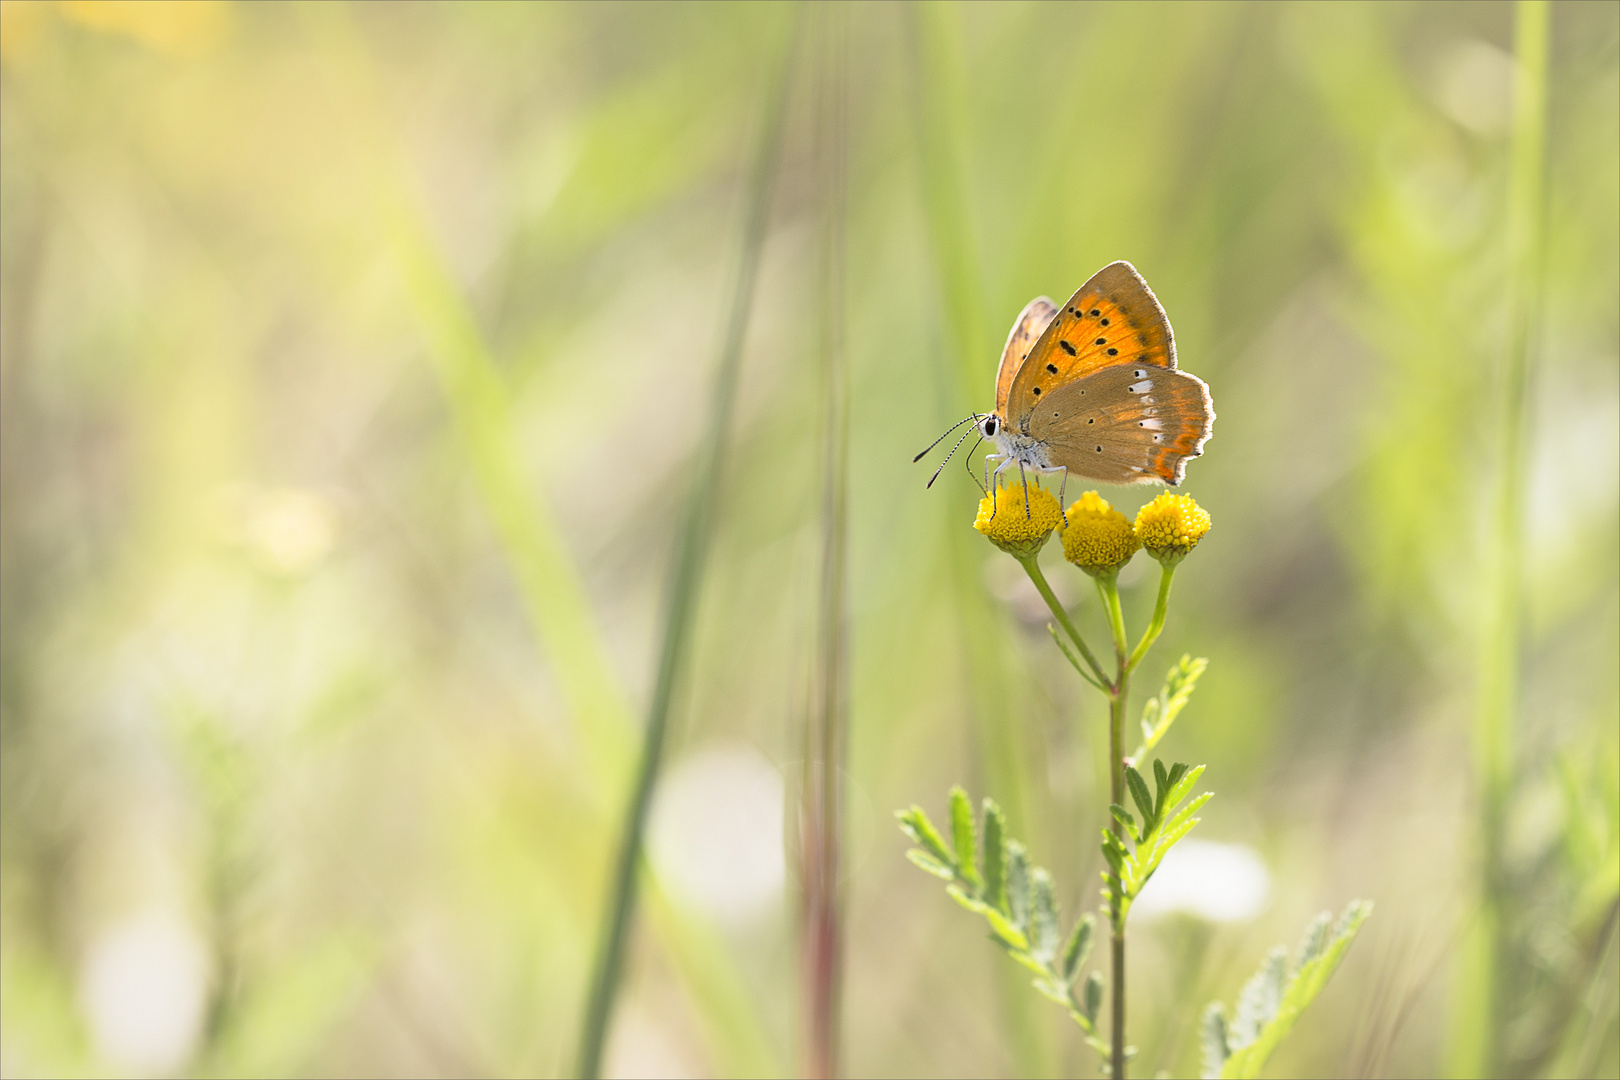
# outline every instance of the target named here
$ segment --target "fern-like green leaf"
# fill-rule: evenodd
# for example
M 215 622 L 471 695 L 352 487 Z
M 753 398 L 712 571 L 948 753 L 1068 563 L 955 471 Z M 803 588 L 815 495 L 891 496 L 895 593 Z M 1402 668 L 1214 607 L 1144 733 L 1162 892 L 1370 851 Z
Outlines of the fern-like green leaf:
M 1243 988 L 1235 1017 L 1228 1026 L 1224 1009 L 1217 1001 L 1206 1010 L 1203 1024 L 1204 1076 L 1245 1080 L 1257 1077 L 1272 1053 L 1325 986 L 1372 909 L 1371 902 L 1352 901 L 1330 929 L 1326 912 L 1308 927 L 1291 975 L 1288 971 L 1285 951 L 1280 947 L 1271 951 L 1259 970 Z
M 1121 806 L 1111 806 L 1110 810 L 1135 847 L 1127 846 L 1125 839 L 1109 830 L 1103 830 L 1102 851 L 1112 873 L 1105 873 L 1104 902 L 1109 916 L 1123 922 L 1131 905 L 1171 848 L 1199 822 L 1194 815 L 1212 795 L 1207 792 L 1180 806 L 1204 772 L 1204 766 L 1190 767 L 1181 762 L 1167 768 L 1157 758 L 1152 766 L 1156 790 L 1150 796 L 1144 776 L 1133 767 L 1126 767 L 1126 777 L 1133 799 L 1144 818 L 1139 830 L 1132 815 Z
M 1054 889 L 1049 871 L 1031 864 L 1024 846 L 1006 836 L 1004 814 L 992 800 L 984 799 L 982 833 L 974 837 L 971 805 L 965 792 L 956 787 L 950 794 L 951 847 L 919 806 L 896 814 L 901 828 L 917 845 L 906 854 L 920 868 L 947 881 L 946 892 L 963 907 L 988 922 L 991 939 L 1013 960 L 1033 973 L 1032 985 L 1043 995 L 1064 1007 L 1082 1029 L 1087 1044 L 1107 1061 L 1111 1046 L 1097 1032 L 1096 1017 L 1103 995 L 1102 976 L 1094 971 L 1079 989 L 1074 983 L 1091 950 L 1097 920 L 1091 913 L 1081 917 L 1065 940 Z M 1127 859 L 1130 852 L 1116 839 L 1116 858 Z
M 1184 655 L 1179 662 L 1171 666 L 1161 693 L 1146 704 L 1141 725 L 1144 740 L 1128 760 L 1138 764 L 1157 746 L 1188 702 L 1199 679 L 1207 668 L 1208 660 Z

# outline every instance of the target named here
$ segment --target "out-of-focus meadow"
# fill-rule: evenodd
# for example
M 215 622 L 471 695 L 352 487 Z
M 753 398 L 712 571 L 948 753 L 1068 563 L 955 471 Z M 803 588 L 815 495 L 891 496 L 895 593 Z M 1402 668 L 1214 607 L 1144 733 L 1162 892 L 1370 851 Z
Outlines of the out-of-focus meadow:
M 1533 335 L 1521 676 L 1507 790 L 1491 797 L 1475 763 L 1509 273 L 1505 232 L 1513 107 L 1513 8 L 1505 4 L 876 4 L 842 8 L 843 61 L 811 46 L 827 16 L 768 4 L 5 4 L 0 29 L 0 480 L 0 1070 L 7 1075 L 557 1075 L 569 1071 L 655 654 L 673 537 L 701 436 L 767 87 L 791 34 L 800 35 L 712 556 L 649 830 L 649 868 L 606 1062 L 617 1076 L 791 1075 L 800 1057 L 796 800 L 813 666 L 823 453 L 815 310 L 822 213 L 813 105 L 829 78 L 848 80 L 846 326 L 850 403 L 845 1062 L 851 1075 L 1084 1075 L 1095 1067 L 1076 1030 L 906 858 L 891 811 L 917 801 L 937 815 L 952 782 L 997 797 L 1072 911 L 1094 906 L 1107 781 L 1103 706 L 1066 668 L 1018 566 L 970 531 L 978 489 L 954 462 L 930 492 L 911 455 L 971 408 L 987 408 L 1004 331 L 1031 295 L 1065 296 L 1109 260 L 1131 259 L 1168 309 L 1184 366 L 1210 383 L 1220 419 L 1186 483 L 1216 525 L 1180 573 L 1170 623 L 1140 682 L 1186 651 L 1211 664 L 1164 752 L 1207 765 L 1206 874 L 1144 906 L 1133 927 L 1131 1032 L 1139 1074 L 1196 1072 L 1198 1014 L 1318 911 L 1364 896 L 1378 907 L 1342 969 L 1273 1063 L 1272 1075 L 1616 1075 L 1620 581 L 1620 5 L 1560 3 L 1551 9 L 1543 320 Z M 1495 912 L 1496 1019 L 1477 1004 L 1482 910 Z M 1052 551 L 1050 575 L 1095 630 L 1095 601 Z M 1154 587 L 1143 558 L 1121 580 L 1137 626 Z M 1483 881 L 1481 842 L 1500 819 L 1500 869 Z M 1105 491 L 1129 514 L 1152 493 Z

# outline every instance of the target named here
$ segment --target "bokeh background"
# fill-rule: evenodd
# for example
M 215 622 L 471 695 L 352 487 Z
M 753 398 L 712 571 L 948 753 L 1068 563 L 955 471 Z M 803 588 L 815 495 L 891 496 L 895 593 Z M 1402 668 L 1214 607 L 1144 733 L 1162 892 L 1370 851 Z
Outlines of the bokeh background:
M 800 1057 L 795 802 L 812 676 L 823 457 L 814 300 L 822 207 L 812 102 L 834 77 L 849 93 L 846 340 L 850 379 L 846 1066 L 853 1076 L 1091 1075 L 1095 1062 L 1072 1027 L 905 856 L 891 811 L 918 801 L 938 817 L 952 782 L 999 799 L 1072 913 L 1096 904 L 1105 711 L 1065 666 L 1015 565 L 970 531 L 978 489 L 954 462 L 931 492 L 911 455 L 971 407 L 986 408 L 1004 329 L 1031 295 L 1064 296 L 1111 259 L 1134 261 L 1171 314 L 1183 366 L 1210 382 L 1220 419 L 1187 484 L 1216 527 L 1178 576 L 1170 621 L 1138 691 L 1185 651 L 1211 666 L 1163 751 L 1208 766 L 1202 846 L 1133 926 L 1132 1032 L 1142 1072 L 1196 1073 L 1196 1017 L 1318 912 L 1364 896 L 1378 907 L 1341 971 L 1271 1066 L 1271 1075 L 1617 1075 L 1617 718 L 1620 714 L 1620 4 L 1556 3 L 1551 15 L 1544 318 L 1533 340 L 1523 670 L 1498 879 L 1483 887 L 1475 733 L 1509 269 L 1505 242 L 1514 12 L 1508 4 L 874 4 L 842 9 L 843 60 L 804 44 L 829 22 L 784 5 L 31 3 L 0 5 L 0 1070 L 6 1075 L 561 1075 L 570 1069 L 614 838 L 653 669 L 674 528 L 691 481 L 767 87 L 790 34 L 800 40 L 709 574 L 650 829 L 651 868 L 607 1059 L 616 1076 L 792 1075 Z M 1498 965 L 1508 1003 L 1494 1021 L 1471 1006 L 1470 942 L 1486 899 L 1503 913 Z M 1140 564 L 1125 574 L 1128 617 L 1141 626 L 1153 576 Z M 1101 630 L 1082 578 L 1057 559 L 1048 574 Z M 1128 514 L 1150 493 L 1105 491 Z

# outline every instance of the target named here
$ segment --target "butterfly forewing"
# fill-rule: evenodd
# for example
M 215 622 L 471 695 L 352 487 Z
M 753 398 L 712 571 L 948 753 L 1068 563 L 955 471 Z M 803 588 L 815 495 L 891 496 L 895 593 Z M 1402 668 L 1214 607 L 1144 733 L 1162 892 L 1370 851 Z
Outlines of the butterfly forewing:
M 1163 309 L 1142 278 L 1129 263 L 1120 261 L 1103 268 L 1082 286 L 1052 319 L 1012 378 L 1003 415 L 1015 430 L 1032 434 L 1031 421 L 1044 396 L 1112 365 L 1133 365 L 1169 369 L 1176 367 L 1173 333 Z M 998 384 L 998 404 L 1002 402 L 1001 380 L 1006 378 L 1007 363 L 1005 354 Z
M 1041 296 L 1029 302 L 1015 321 L 1004 348 L 997 375 L 995 400 L 997 413 L 1005 418 L 1008 398 L 1015 377 L 1027 356 L 1058 310 L 1054 302 L 1047 297 Z
M 1039 400 L 1029 417 L 1030 433 L 1042 442 L 1051 461 L 1079 475 L 1114 484 L 1161 482 L 1174 486 L 1181 482 L 1187 459 L 1201 455 L 1203 444 L 1212 434 L 1214 414 L 1207 386 L 1198 378 L 1186 373 L 1142 363 L 1110 366 L 1055 389 Z

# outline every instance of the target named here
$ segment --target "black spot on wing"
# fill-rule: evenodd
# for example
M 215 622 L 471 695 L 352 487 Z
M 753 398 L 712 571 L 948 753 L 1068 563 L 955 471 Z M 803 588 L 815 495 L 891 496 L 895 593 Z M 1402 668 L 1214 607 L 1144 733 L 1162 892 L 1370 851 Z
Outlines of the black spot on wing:
M 1074 346 L 1065 340 L 1060 339 L 1059 344 L 1062 349 L 1071 356 L 1074 356 L 1078 353 Z

